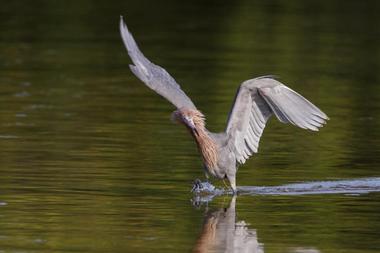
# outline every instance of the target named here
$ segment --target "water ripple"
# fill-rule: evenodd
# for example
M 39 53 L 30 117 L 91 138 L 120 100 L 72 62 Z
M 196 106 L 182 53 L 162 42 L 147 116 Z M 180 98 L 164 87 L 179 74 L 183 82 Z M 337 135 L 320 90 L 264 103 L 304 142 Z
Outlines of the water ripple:
M 274 196 L 279 195 L 301 195 L 324 194 L 336 194 L 357 195 L 366 194 L 372 192 L 380 192 L 380 177 L 376 177 L 372 178 L 367 178 L 347 180 L 321 181 L 306 182 L 290 184 L 278 186 L 243 186 L 237 187 L 239 195 L 249 195 L 253 196 L 262 195 L 270 195 Z M 194 197 L 192 200 L 193 204 L 196 205 L 206 202 L 212 201 L 214 197 L 233 193 L 229 190 L 216 188 L 207 182 L 200 182 L 201 188 L 196 190 L 193 187 Z
M 368 178 L 348 180 L 324 181 L 298 183 L 279 186 L 264 186 L 260 187 L 254 186 L 245 186 L 239 187 L 240 194 L 245 195 L 295 195 L 318 194 L 364 194 L 372 192 L 380 192 L 380 176 L 375 178 Z

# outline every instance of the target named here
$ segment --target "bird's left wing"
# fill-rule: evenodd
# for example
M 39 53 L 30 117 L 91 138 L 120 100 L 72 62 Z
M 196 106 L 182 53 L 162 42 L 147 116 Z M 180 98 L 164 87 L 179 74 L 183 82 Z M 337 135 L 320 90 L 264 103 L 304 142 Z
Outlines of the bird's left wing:
M 257 153 L 260 139 L 266 124 L 271 115 L 274 114 L 281 123 L 290 123 L 301 128 L 316 131 L 326 123 L 327 115 L 302 96 L 271 77 L 260 77 L 243 82 L 240 86 L 235 98 L 234 104 L 228 119 L 226 131 L 229 137 L 229 143 L 238 163 L 243 164 L 253 153 Z
M 197 109 L 193 103 L 189 97 L 182 91 L 180 87 L 174 79 L 169 74 L 166 70 L 161 67 L 156 65 L 151 62 L 142 54 L 137 45 L 132 35 L 129 31 L 121 16 L 120 21 L 120 30 L 123 41 L 125 46 L 132 61 L 134 65 L 130 65 L 130 68 L 133 73 L 150 88 L 165 98 L 178 108 L 185 107 L 191 109 Z

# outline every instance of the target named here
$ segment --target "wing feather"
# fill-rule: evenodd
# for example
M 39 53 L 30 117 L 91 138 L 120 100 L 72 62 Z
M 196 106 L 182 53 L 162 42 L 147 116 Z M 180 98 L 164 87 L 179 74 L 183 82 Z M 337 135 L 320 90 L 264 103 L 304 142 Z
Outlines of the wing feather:
M 120 21 L 120 32 L 125 46 L 132 61 L 134 65 L 130 65 L 131 71 L 143 82 L 150 88 L 165 98 L 175 106 L 179 108 L 185 107 L 191 109 L 197 109 L 193 103 L 189 97 L 184 93 L 176 81 L 169 74 L 166 70 L 159 66 L 154 64 L 147 59 L 142 53 L 139 49 L 132 35 L 129 31 L 121 16 Z
M 237 162 L 241 164 L 245 162 L 253 153 L 257 153 L 260 139 L 268 119 L 274 114 L 280 122 L 292 124 L 305 129 L 316 131 L 325 124 L 328 119 L 327 115 L 314 105 L 302 96 L 271 77 L 260 77 L 243 82 L 239 88 L 227 123 L 226 132 L 229 137 L 230 148 L 235 154 Z

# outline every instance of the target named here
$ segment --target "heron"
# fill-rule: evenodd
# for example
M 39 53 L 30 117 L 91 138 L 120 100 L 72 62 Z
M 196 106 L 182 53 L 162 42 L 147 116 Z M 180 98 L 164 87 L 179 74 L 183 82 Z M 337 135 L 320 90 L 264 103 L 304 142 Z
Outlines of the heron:
M 195 141 L 202 159 L 203 167 L 206 178 L 212 177 L 223 180 L 227 179 L 234 194 L 237 194 L 236 177 L 238 166 L 242 165 L 254 154 L 258 153 L 259 142 L 268 121 L 273 114 L 281 123 L 289 123 L 301 128 L 314 131 L 318 131 L 328 120 L 328 116 L 317 107 L 301 95 L 280 82 L 273 76 L 263 76 L 247 80 L 241 83 L 237 90 L 233 104 L 227 120 L 225 131 L 218 133 L 213 133 L 206 128 L 205 116 L 194 104 L 171 75 L 163 68 L 153 63 L 143 55 L 121 15 L 120 20 L 120 31 L 122 39 L 133 64 L 129 65 L 131 72 L 146 85 L 174 105 L 176 109 L 171 115 L 172 121 L 184 125 Z

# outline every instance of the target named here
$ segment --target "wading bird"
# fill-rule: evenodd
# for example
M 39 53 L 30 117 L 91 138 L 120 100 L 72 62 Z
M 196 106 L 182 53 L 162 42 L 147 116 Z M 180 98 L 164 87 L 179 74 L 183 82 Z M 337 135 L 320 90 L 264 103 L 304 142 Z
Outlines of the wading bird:
M 165 98 L 177 108 L 172 114 L 172 120 L 184 125 L 195 140 L 202 158 L 206 177 L 210 175 L 219 179 L 228 179 L 233 192 L 236 193 L 236 180 L 237 166 L 243 164 L 252 155 L 258 152 L 259 141 L 268 120 L 274 114 L 281 123 L 290 123 L 301 128 L 316 131 L 326 123 L 328 116 L 306 99 L 270 76 L 265 76 L 252 79 L 243 82 L 238 89 L 233 106 L 229 115 L 225 131 L 221 133 L 213 133 L 207 130 L 205 124 L 205 117 L 196 107 L 188 96 L 183 92 L 181 88 L 165 69 L 150 62 L 139 49 L 121 16 L 120 21 L 120 31 L 124 44 L 133 63 L 130 68 L 133 73 L 150 88 Z

